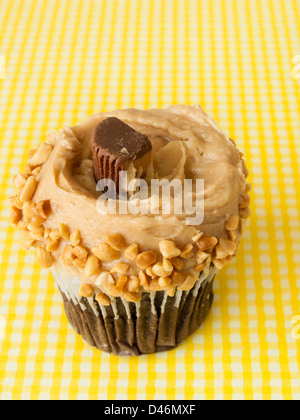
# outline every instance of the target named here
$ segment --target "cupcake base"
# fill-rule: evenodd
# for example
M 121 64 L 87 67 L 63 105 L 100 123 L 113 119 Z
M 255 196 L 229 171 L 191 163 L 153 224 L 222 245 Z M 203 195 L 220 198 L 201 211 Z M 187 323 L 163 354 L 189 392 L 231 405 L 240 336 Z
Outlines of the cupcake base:
M 186 292 L 177 291 L 173 297 L 169 297 L 165 292 L 142 293 L 142 300 L 136 304 L 128 302 L 122 298 L 113 299 L 111 306 L 105 307 L 101 305 L 93 298 L 83 298 L 75 295 L 65 286 L 74 284 L 74 278 L 70 281 L 57 270 L 53 272 L 63 297 L 65 312 L 70 323 L 76 332 L 81 335 L 84 340 L 92 346 L 106 352 L 121 356 L 147 354 L 169 350 L 174 348 L 187 337 L 196 331 L 209 313 L 213 300 L 213 280 L 217 269 L 211 268 L 208 276 L 201 275 L 199 280 L 191 290 Z

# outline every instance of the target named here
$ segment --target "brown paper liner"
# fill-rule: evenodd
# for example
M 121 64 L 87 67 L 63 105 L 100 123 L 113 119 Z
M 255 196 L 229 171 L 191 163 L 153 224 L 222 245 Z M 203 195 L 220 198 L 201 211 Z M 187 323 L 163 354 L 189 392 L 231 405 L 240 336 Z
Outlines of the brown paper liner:
M 119 355 L 133 355 L 148 354 L 173 349 L 187 337 L 196 331 L 209 313 L 213 300 L 213 277 L 203 281 L 200 287 L 196 284 L 193 289 L 187 292 L 178 292 L 174 297 L 170 297 L 161 291 L 154 294 L 142 293 L 142 300 L 138 304 L 126 303 L 120 298 L 116 298 L 113 306 L 102 308 L 94 299 L 92 308 L 88 299 L 82 297 L 78 305 L 71 300 L 61 291 L 68 320 L 75 330 L 90 345 L 103 351 Z M 96 307 L 98 314 L 94 313 Z

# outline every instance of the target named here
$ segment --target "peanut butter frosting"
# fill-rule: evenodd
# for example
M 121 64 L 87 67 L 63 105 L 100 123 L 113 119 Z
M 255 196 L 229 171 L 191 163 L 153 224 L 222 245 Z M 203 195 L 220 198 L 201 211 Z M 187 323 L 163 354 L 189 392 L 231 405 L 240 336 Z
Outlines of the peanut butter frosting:
M 97 114 L 71 128 L 67 127 L 49 135 L 46 141 L 35 151 L 31 153 L 26 172 L 15 177 L 17 195 L 11 198 L 12 221 L 22 232 L 21 239 L 26 248 L 34 245 L 37 249 L 37 257 L 42 266 L 49 267 L 53 264 L 63 265 L 66 269 L 78 277 L 81 296 L 96 295 L 103 305 L 108 305 L 112 296 L 123 296 L 130 301 L 136 301 L 141 291 L 165 290 L 171 295 L 175 293 L 175 288 L 186 290 L 193 287 L 201 271 L 207 269 L 213 264 L 220 269 L 236 254 L 241 235 L 244 220 L 249 216 L 249 196 L 250 186 L 246 181 L 248 174 L 242 155 L 236 147 L 235 143 L 222 132 L 213 118 L 206 114 L 200 106 L 175 105 L 165 109 L 141 110 L 131 109 Z M 102 121 L 109 117 L 116 117 L 149 138 L 152 145 L 151 162 L 148 166 L 145 181 L 150 185 L 152 179 L 166 180 L 204 179 L 204 220 L 197 225 L 187 225 L 188 214 L 175 214 L 172 204 L 168 214 L 100 214 L 97 210 L 97 200 L 103 192 L 97 190 L 90 139 L 92 130 Z M 138 169 L 132 165 L 128 170 L 129 180 L 139 177 Z M 151 191 L 145 200 L 152 200 Z M 157 205 L 161 211 L 161 200 Z

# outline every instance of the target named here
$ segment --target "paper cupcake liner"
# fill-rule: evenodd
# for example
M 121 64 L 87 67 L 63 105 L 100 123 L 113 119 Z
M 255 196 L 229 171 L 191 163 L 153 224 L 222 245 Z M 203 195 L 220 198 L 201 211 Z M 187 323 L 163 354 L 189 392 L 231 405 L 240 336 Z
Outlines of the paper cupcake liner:
M 217 270 L 212 266 L 207 277 L 203 272 L 194 287 L 189 291 L 177 291 L 173 297 L 168 296 L 166 292 L 161 291 L 157 292 L 143 293 L 141 301 L 137 303 L 130 303 L 121 297 L 113 299 L 110 306 L 106 307 L 99 304 L 94 298 L 83 298 L 78 295 L 78 287 L 79 283 L 76 277 L 69 276 L 57 263 L 52 271 L 63 298 L 65 311 L 68 319 L 73 328 L 90 345 L 106 352 L 121 356 L 148 354 L 173 349 L 187 337 L 197 330 L 204 320 L 209 312 L 213 301 L 213 280 Z

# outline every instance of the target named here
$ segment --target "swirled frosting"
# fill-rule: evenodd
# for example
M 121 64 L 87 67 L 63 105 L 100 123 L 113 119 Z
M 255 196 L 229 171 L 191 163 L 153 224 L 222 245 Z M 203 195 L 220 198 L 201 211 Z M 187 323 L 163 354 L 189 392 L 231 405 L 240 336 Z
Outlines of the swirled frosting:
M 234 215 L 241 219 L 241 210 L 248 206 L 242 205 L 247 201 L 247 170 L 241 154 L 233 141 L 222 132 L 213 118 L 205 113 L 200 106 L 189 106 L 178 105 L 163 109 L 142 110 L 130 109 L 97 114 L 73 127 L 66 127 L 49 136 L 47 142 L 53 146 L 49 159 L 44 163 L 37 177 L 38 184 L 33 201 L 51 200 L 51 213 L 46 221 L 45 226 L 50 229 L 55 229 L 62 223 L 67 224 L 71 232 L 77 229 L 81 232 L 82 242 L 87 249 L 94 247 L 108 235 L 116 233 L 121 234 L 127 244 L 138 244 L 139 252 L 150 251 L 160 253 L 159 245 L 162 240 L 173 240 L 181 250 L 201 232 L 204 236 L 228 239 L 226 224 Z M 138 131 L 148 136 L 152 144 L 152 161 L 147 171 L 146 181 L 150 183 L 151 179 L 204 179 L 204 221 L 199 225 L 189 227 L 186 223 L 187 214 L 175 215 L 171 207 L 170 214 L 99 214 L 95 207 L 100 193 L 96 189 L 90 139 L 90 133 L 103 120 L 113 115 Z M 184 261 L 184 272 L 192 272 L 196 264 L 194 253 Z M 102 269 L 109 271 L 116 262 L 102 263 Z M 59 259 L 63 251 L 63 244 L 52 254 Z M 241 231 L 240 223 L 233 240 L 238 244 Z M 139 270 L 131 266 L 129 274 L 137 274 Z M 129 178 L 133 178 L 137 175 L 133 167 Z M 81 276 L 83 281 L 87 280 L 83 272 Z

